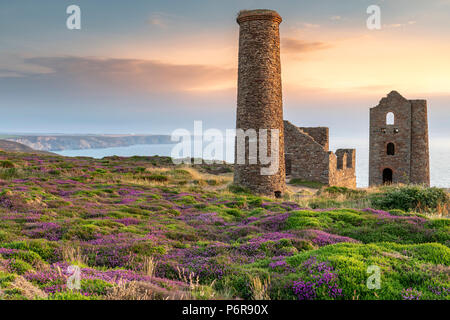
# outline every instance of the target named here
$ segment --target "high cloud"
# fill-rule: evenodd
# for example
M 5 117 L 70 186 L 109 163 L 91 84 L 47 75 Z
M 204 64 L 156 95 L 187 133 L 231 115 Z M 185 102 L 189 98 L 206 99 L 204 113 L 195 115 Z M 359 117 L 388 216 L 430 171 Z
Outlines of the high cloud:
M 314 51 L 326 49 L 331 47 L 331 45 L 323 42 L 317 41 L 310 42 L 310 41 L 301 40 L 293 38 L 282 38 L 282 52 L 286 54 L 296 54 Z
M 150 60 L 99 58 L 65 56 L 67 57 L 37 57 L 25 59 L 26 64 L 48 68 L 52 72 L 39 74 L 26 74 L 22 73 L 22 77 L 38 80 L 58 80 L 64 83 L 78 84 L 86 88 L 118 88 L 135 91 L 150 92 L 169 92 L 190 91 L 213 90 L 228 89 L 234 85 L 237 70 L 230 68 L 224 68 L 206 65 L 179 65 Z

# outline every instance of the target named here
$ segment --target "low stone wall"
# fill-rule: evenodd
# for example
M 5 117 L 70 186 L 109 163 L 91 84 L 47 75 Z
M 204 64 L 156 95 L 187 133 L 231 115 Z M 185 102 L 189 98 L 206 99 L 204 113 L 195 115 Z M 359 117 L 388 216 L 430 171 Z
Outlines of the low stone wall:
M 329 185 L 340 186 L 350 188 L 356 188 L 356 175 L 355 171 L 356 149 L 338 149 L 334 155 L 330 158 L 330 172 Z

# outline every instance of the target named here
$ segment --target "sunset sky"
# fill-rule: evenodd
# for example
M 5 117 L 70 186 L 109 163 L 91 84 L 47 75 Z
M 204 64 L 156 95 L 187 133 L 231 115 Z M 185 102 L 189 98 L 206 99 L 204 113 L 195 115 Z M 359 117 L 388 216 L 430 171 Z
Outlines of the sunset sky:
M 194 120 L 203 120 L 205 128 L 233 128 L 235 122 L 238 39 L 238 26 L 235 19 L 240 9 L 267 8 L 277 10 L 284 19 L 280 26 L 284 110 L 286 119 L 300 126 L 330 126 L 331 135 L 342 137 L 368 137 L 369 109 L 391 90 L 396 90 L 409 99 L 427 99 L 429 107 L 430 133 L 432 137 L 447 137 L 450 133 L 450 0 L 376 0 L 260 1 L 240 0 L 126 1 L 74 0 L 2 1 L 0 7 L 0 132 L 79 133 L 168 133 L 177 128 L 192 129 Z M 74 3 L 81 7 L 82 30 L 67 30 L 66 25 L 66 7 Z M 381 8 L 381 30 L 367 30 L 367 6 L 377 3 Z

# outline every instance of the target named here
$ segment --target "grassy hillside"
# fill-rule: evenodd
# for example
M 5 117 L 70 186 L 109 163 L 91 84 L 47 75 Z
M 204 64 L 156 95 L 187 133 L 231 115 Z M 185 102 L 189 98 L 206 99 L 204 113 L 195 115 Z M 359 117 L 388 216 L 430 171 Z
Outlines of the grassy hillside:
M 0 139 L 0 150 L 4 151 L 17 152 L 29 153 L 46 154 L 51 154 L 50 152 L 40 151 L 35 150 L 23 144 L 18 143 L 13 141 L 3 140 Z
M 450 221 L 448 217 L 448 196 L 442 189 L 398 186 L 366 190 L 351 190 L 343 188 L 303 188 L 293 184 L 285 199 L 275 200 L 252 195 L 242 189 L 231 186 L 232 174 L 229 167 L 200 166 L 193 168 L 173 166 L 169 158 L 145 157 L 91 159 L 0 152 L 0 299 L 212 299 L 233 298 L 256 299 L 450 299 Z M 81 268 L 81 288 L 70 290 L 67 283 L 74 269 L 68 269 L 71 264 Z M 381 272 L 380 289 L 368 289 L 367 282 L 375 265 Z

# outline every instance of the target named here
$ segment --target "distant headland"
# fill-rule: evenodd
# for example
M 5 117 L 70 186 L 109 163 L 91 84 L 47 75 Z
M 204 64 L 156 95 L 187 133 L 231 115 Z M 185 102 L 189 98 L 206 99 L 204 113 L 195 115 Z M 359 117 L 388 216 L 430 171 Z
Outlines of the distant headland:
M 82 150 L 83 149 L 95 149 L 117 147 L 123 147 L 142 144 L 168 144 L 173 143 L 170 138 L 170 135 L 115 135 L 96 135 L 92 134 L 84 135 L 72 135 L 55 135 L 5 135 L 2 139 L 19 143 L 29 147 L 35 150 L 44 151 Z

